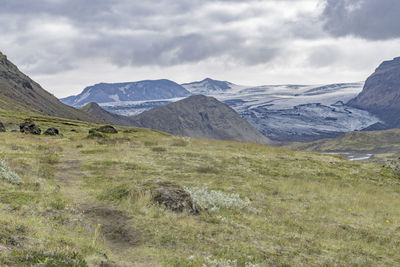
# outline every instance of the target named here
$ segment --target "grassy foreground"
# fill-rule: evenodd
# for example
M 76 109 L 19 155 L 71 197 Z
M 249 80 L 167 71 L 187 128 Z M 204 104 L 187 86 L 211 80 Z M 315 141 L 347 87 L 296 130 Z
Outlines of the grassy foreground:
M 253 144 L 180 138 L 145 129 L 118 127 L 119 133 L 102 138 L 87 138 L 88 131 L 93 125 L 69 120 L 41 117 L 34 118 L 44 131 L 48 126 L 59 127 L 63 135 L 57 137 L 35 136 L 11 132 L 26 115 L 0 112 L 0 120 L 7 125 L 8 133 L 0 133 L 0 157 L 22 178 L 23 184 L 11 183 L 5 179 L 0 179 L 0 265 L 19 266 L 263 266 L 400 266 L 400 179 L 379 164 L 350 162 L 339 156 L 293 151 Z M 187 188 L 199 204 L 207 208 L 198 215 L 172 212 L 153 202 L 149 188 L 158 180 L 168 181 Z

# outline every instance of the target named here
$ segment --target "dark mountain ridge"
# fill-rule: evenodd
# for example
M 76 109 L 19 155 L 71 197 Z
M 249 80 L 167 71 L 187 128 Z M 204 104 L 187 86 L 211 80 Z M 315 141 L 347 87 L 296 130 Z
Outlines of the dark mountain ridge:
M 47 115 L 91 122 L 97 122 L 97 120 L 86 113 L 61 103 L 57 98 L 43 89 L 40 85 L 24 74 L 0 52 L 0 104 L 3 109 L 14 111 L 34 112 Z
M 379 66 L 371 76 L 369 76 L 364 85 L 362 92 L 355 98 L 349 101 L 347 105 L 361 109 L 366 110 L 376 115 L 385 122 L 386 128 L 400 127 L 400 57 L 397 57 L 392 60 L 385 61 L 379 65 Z

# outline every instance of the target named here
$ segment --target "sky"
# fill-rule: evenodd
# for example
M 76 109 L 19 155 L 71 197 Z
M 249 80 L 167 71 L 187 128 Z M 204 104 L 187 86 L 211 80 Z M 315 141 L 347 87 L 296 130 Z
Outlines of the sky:
M 292 84 L 321 84 L 364 81 L 382 61 L 400 56 L 400 0 L 394 0 L 168 0 L 1 0 L 0 17 L 0 50 L 25 73 L 59 98 L 80 93 L 87 86 L 102 82 L 124 82 L 151 79 L 168 79 L 181 83 L 201 80 L 207 77 L 243 85 Z

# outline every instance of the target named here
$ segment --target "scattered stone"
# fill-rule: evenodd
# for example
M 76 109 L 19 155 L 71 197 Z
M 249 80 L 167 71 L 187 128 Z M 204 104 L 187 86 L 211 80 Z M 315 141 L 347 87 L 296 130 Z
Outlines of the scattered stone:
M 6 132 L 5 125 L 4 127 L 3 123 L 0 122 L 0 132 Z
M 105 133 L 114 134 L 118 133 L 117 129 L 111 125 L 106 125 L 102 126 L 95 130 L 99 131 L 97 132 Z
M 169 182 L 161 181 L 163 182 L 157 182 L 154 190 L 153 191 L 153 199 L 158 203 L 165 206 L 166 208 L 175 212 L 182 212 L 185 210 L 192 214 L 198 214 L 200 211 L 200 207 L 197 207 L 194 202 L 189 193 L 180 186 Z
M 41 129 L 37 126 L 33 120 L 29 119 L 26 120 L 20 124 L 20 132 L 24 133 L 28 133 L 38 135 L 42 134 L 41 133 Z
M 58 135 L 60 134 L 58 129 L 54 128 L 51 128 L 47 129 L 44 133 L 44 135 L 48 135 L 53 136 Z

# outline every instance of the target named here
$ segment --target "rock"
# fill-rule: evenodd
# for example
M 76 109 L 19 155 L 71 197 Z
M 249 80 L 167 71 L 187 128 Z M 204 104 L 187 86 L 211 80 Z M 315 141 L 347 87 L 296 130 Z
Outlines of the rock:
M 100 127 L 99 128 L 95 130 L 102 133 L 104 133 L 115 134 L 119 132 L 111 125 L 105 125 Z
M 24 133 L 28 133 L 38 135 L 42 134 L 41 133 L 41 129 L 37 126 L 33 120 L 29 119 L 28 119 L 24 121 L 26 122 L 21 123 L 20 126 L 20 132 Z
M 165 206 L 166 208 L 175 212 L 182 212 L 185 210 L 192 214 L 197 214 L 200 212 L 200 208 L 196 206 L 193 200 L 188 192 L 184 190 L 181 186 L 168 182 L 162 181 L 164 182 L 157 182 L 156 187 L 152 190 L 153 196 L 154 201 L 155 201 L 161 205 Z
M 4 127 L 3 123 L 0 122 L 0 132 L 6 132 L 5 125 Z
M 58 135 L 60 134 L 58 129 L 54 128 L 48 128 L 44 133 L 44 135 L 48 135 L 53 136 Z

